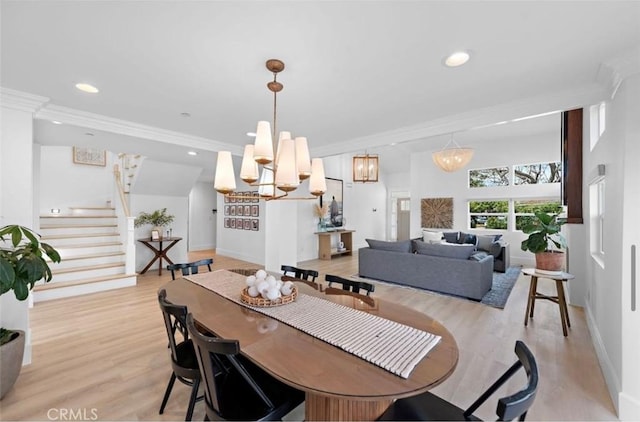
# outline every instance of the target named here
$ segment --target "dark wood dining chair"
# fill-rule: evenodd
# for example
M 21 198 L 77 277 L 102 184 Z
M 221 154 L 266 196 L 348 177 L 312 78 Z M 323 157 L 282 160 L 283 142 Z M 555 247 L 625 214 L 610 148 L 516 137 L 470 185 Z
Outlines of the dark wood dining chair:
M 284 275 L 281 278 L 282 281 L 287 281 L 302 282 L 317 290 L 321 291 L 322 289 L 321 284 L 316 282 L 316 279 L 319 275 L 318 271 L 314 270 L 297 268 L 297 267 L 286 265 L 281 265 L 281 269 Z M 292 273 L 291 277 L 288 273 Z
M 211 272 L 212 270 L 211 265 L 213 262 L 213 258 L 209 258 L 187 263 L 179 263 L 167 265 L 167 270 L 171 271 L 172 280 L 175 280 L 175 271 L 181 270 L 183 276 L 186 276 L 190 274 L 198 274 L 200 266 L 206 265 L 208 267 L 208 271 Z
M 187 326 L 195 347 L 196 355 L 204 387 L 206 410 L 206 420 L 280 420 L 304 401 L 305 393 L 285 384 L 270 375 L 240 354 L 239 341 L 209 336 L 199 331 L 191 313 L 187 317 Z
M 187 307 L 170 303 L 166 298 L 166 291 L 163 289 L 158 292 L 158 300 L 163 316 L 166 330 L 169 341 L 169 347 L 170 351 L 172 372 L 160 407 L 159 414 L 163 414 L 164 410 L 169 398 L 176 379 L 187 385 L 192 387 L 190 398 L 187 409 L 185 421 L 190 421 L 192 417 L 194 408 L 196 401 L 203 397 L 197 398 L 198 389 L 200 382 L 200 373 L 193 344 L 189 336 L 186 323 Z M 178 340 L 182 337 L 181 341 Z
M 411 421 L 451 421 L 480 420 L 472 414 L 508 380 L 521 368 L 525 370 L 527 377 L 527 383 L 523 388 L 512 395 L 500 398 L 497 405 L 496 413 L 499 420 L 513 420 L 517 418 L 521 421 L 525 420 L 527 412 L 533 403 L 537 392 L 538 376 L 537 363 L 532 353 L 522 341 L 516 341 L 515 350 L 518 360 L 468 408 L 464 410 L 428 392 L 415 396 L 396 400 L 378 420 Z
M 303 279 L 308 281 L 315 282 L 319 275 L 318 271 L 314 270 L 297 268 L 297 267 L 286 265 L 281 265 L 281 269 L 284 275 L 290 275 L 287 273 L 292 273 L 293 277 L 300 279 Z
M 341 284 L 343 290 L 351 291 L 355 293 L 360 293 L 360 289 L 366 291 L 366 295 L 369 296 L 371 292 L 375 292 L 375 287 L 373 284 L 365 282 L 352 280 L 333 275 L 325 275 L 325 279 L 328 283 L 328 287 L 331 287 L 332 283 L 336 283 Z

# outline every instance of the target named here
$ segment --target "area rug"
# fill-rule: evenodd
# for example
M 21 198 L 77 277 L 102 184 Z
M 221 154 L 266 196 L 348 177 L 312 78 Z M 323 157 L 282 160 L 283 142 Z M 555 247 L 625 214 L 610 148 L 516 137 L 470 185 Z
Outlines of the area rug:
M 521 272 L 521 267 L 509 267 L 505 273 L 493 272 L 493 278 L 492 287 L 479 302 L 486 305 L 500 309 L 504 309 L 508 300 L 510 294 Z M 412 286 L 404 286 L 400 284 L 392 283 L 387 283 L 382 281 L 360 277 L 357 274 L 350 277 L 357 280 L 370 281 L 409 288 L 415 288 Z M 435 292 L 424 289 L 419 289 L 431 293 L 459 298 L 463 299 L 470 300 L 462 297 L 447 294 L 439 292 Z

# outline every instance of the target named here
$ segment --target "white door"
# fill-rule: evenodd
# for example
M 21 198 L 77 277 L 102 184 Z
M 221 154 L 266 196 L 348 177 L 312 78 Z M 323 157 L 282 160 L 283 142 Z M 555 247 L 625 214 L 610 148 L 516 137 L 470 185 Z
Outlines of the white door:
M 397 198 L 397 240 L 410 240 L 410 198 Z
M 640 128 L 640 124 L 630 111 L 626 115 L 627 123 L 625 138 L 624 160 L 623 244 L 622 297 L 622 391 L 619 398 L 619 416 L 621 420 L 640 420 L 640 275 L 640 192 L 640 165 L 640 143 L 637 138 Z M 636 110 L 640 109 L 640 76 L 636 76 L 625 81 L 630 87 L 626 94 L 629 95 L 629 110 Z

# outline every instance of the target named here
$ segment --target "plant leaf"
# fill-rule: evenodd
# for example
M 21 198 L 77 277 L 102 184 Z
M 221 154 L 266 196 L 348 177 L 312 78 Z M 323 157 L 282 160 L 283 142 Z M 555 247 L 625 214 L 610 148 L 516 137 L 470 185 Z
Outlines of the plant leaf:
M 3 294 L 10 290 L 14 283 L 15 279 L 15 272 L 11 263 L 4 258 L 0 256 L 0 294 Z
M 16 280 L 13 287 L 14 293 L 17 299 L 21 301 L 27 299 L 29 292 L 29 288 L 28 290 L 27 284 L 20 280 Z

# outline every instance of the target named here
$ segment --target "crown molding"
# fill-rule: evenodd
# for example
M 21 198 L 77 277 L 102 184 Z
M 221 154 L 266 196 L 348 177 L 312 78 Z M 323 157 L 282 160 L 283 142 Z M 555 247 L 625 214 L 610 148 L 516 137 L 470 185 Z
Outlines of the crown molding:
M 609 98 L 613 100 L 619 87 L 625 79 L 634 74 L 640 73 L 640 46 L 601 64 L 597 76 L 597 81 L 606 87 L 610 93 Z
M 101 115 L 57 105 L 49 104 L 38 111 L 34 117 L 38 119 L 57 121 L 67 124 L 144 139 L 210 151 L 228 150 L 235 155 L 242 155 L 244 149 L 239 146 L 173 131 L 167 130 Z
M 574 89 L 565 90 L 471 111 L 447 116 L 418 124 L 389 131 L 313 148 L 311 152 L 313 156 L 322 157 L 354 152 L 374 148 L 424 139 L 436 136 L 477 129 L 528 116 L 532 116 L 553 111 L 563 111 L 582 107 L 599 102 L 607 97 L 608 91 L 598 84 L 594 83 Z
M 0 103 L 2 107 L 22 111 L 34 113 L 41 109 L 46 104 L 51 100 L 49 98 L 23 92 L 11 89 L 0 87 Z

